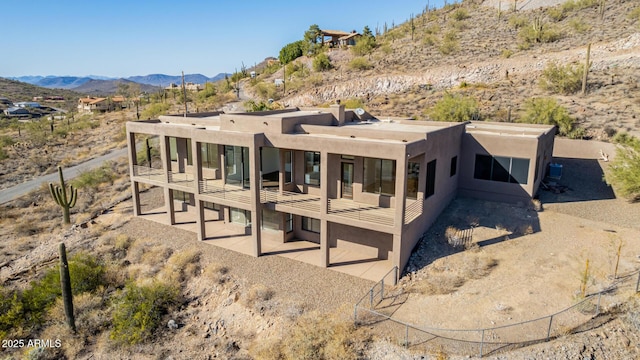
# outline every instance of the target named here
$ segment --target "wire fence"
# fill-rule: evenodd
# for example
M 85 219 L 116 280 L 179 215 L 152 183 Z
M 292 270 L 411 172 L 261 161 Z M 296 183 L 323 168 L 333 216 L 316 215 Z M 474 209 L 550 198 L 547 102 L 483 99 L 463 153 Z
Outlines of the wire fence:
M 640 271 L 635 271 L 618 277 L 604 290 L 588 295 L 574 305 L 549 315 L 525 321 L 496 327 L 473 329 L 450 329 L 419 326 L 393 318 L 391 314 L 385 314 L 385 310 L 399 306 L 397 302 L 401 294 L 385 289 L 385 284 L 394 284 L 391 280 L 392 274 L 397 280 L 398 272 L 397 266 L 389 272 L 364 295 L 354 306 L 354 323 L 359 326 L 374 326 L 389 340 L 405 347 L 428 353 L 442 352 L 464 356 L 483 356 L 547 341 L 562 336 L 595 328 L 609 320 L 603 314 L 603 310 L 617 303 L 613 296 L 624 288 L 633 290 L 637 293 L 640 289 Z

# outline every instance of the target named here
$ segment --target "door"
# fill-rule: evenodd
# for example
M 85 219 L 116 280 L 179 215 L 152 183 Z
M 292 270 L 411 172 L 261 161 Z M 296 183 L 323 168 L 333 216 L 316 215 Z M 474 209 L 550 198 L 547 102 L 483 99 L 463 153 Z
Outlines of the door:
M 353 174 L 354 164 L 350 163 L 342 162 L 342 198 L 353 199 Z

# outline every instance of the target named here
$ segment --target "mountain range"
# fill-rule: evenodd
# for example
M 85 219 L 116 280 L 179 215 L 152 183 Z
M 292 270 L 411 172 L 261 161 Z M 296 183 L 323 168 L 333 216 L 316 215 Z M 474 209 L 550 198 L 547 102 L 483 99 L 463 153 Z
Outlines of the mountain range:
M 96 75 L 90 75 L 82 77 L 74 76 L 55 76 L 51 75 L 47 76 L 31 76 L 9 77 L 7 79 L 19 81 L 46 88 L 69 89 L 85 92 L 86 84 L 90 82 L 93 84 L 90 88 L 95 88 L 95 85 L 102 82 L 114 82 L 113 88 L 117 88 L 117 82 L 126 81 L 130 81 L 145 85 L 158 86 L 166 87 L 171 83 L 181 83 L 182 79 L 180 75 L 175 76 L 162 74 L 151 74 L 143 76 L 132 76 L 125 78 L 115 78 Z M 214 82 L 219 80 L 230 74 L 220 73 L 213 77 L 208 77 L 201 74 L 189 74 L 185 75 L 185 81 L 202 84 L 206 82 Z M 103 86 L 100 87 L 108 88 L 111 85 Z

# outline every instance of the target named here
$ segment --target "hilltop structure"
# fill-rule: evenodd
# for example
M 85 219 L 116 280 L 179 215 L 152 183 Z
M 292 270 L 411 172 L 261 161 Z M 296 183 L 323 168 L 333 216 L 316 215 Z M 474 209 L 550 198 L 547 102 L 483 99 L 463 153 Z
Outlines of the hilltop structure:
M 235 114 L 212 113 L 184 116 L 161 116 L 159 120 L 126 123 L 135 216 L 147 217 L 176 226 L 190 224 L 200 240 L 208 240 L 256 256 L 268 253 L 281 253 L 324 267 L 355 266 L 362 263 L 382 261 L 386 272 L 394 266 L 404 268 L 415 245 L 449 202 L 458 194 L 508 202 L 529 201 L 536 193 L 552 157 L 555 130 L 554 126 L 487 122 L 448 123 L 375 118 L 361 109 L 346 111 L 343 105 L 336 104 L 327 109 L 288 109 L 276 111 Z M 164 204 L 162 208 L 143 212 L 140 197 L 140 184 L 154 185 L 163 188 Z M 145 151 L 135 146 L 144 137 L 157 138 L 161 160 L 139 164 L 138 159 Z M 369 276 L 377 281 L 384 273 Z M 240 241 L 226 241 L 236 235 Z

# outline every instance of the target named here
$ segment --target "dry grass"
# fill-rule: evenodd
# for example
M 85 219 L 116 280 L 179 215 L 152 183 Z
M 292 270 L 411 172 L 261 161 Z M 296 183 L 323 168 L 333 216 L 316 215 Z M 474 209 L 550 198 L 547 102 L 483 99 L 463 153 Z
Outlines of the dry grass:
M 479 279 L 489 274 L 498 264 L 497 260 L 489 257 L 479 251 L 473 251 L 465 254 L 467 260 L 461 264 L 456 266 L 450 266 L 445 258 L 437 260 L 427 267 L 427 271 L 426 275 L 422 281 L 416 282 L 411 290 L 426 295 L 440 295 L 453 293 L 470 279 Z

